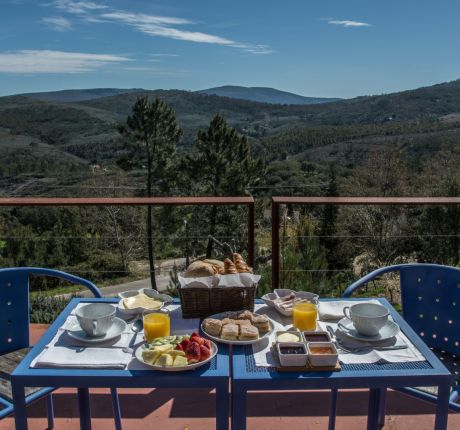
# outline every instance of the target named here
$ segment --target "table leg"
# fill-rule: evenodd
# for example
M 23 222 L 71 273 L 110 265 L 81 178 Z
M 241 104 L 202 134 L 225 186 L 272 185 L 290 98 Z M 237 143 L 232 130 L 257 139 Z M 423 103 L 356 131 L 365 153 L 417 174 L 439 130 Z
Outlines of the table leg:
M 90 407 L 89 388 L 78 388 L 78 398 L 80 418 L 80 430 L 91 430 L 91 416 Z
M 434 429 L 437 430 L 447 430 L 448 414 L 449 406 L 450 384 L 449 382 L 438 386 L 437 402 L 435 422 Z
M 247 393 L 245 387 L 240 387 L 236 384 L 233 385 L 234 391 L 232 394 L 233 401 L 232 406 L 232 430 L 246 430 L 246 419 L 247 421 L 246 412 L 246 401 Z
M 380 428 L 384 427 L 385 423 L 386 402 L 386 396 L 387 392 L 386 388 L 383 388 L 379 390 L 381 391 L 380 395 L 379 407 L 378 418 L 378 424 Z
M 367 426 L 367 430 L 378 430 L 379 408 L 380 401 L 381 395 L 381 389 L 370 389 L 369 392 L 368 418 Z
M 230 398 L 228 390 L 228 381 L 226 381 L 220 385 L 216 387 L 216 430 L 228 430 L 229 426 L 229 400 Z
M 14 408 L 15 430 L 28 430 L 26 403 L 25 398 L 25 392 L 24 387 L 14 382 L 14 378 L 11 384 L 12 384 L 12 391 Z
M 329 421 L 328 430 L 334 430 L 336 421 L 337 405 L 338 390 L 336 389 L 331 389 L 330 404 Z

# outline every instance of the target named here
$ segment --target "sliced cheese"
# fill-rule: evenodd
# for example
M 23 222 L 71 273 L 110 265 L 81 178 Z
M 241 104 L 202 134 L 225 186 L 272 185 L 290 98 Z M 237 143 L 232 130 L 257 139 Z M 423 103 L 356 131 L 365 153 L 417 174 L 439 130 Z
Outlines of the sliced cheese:
M 137 296 L 130 297 L 123 299 L 123 305 L 125 309 L 131 309 L 140 308 L 152 310 L 160 309 L 163 303 L 162 301 L 154 299 L 150 297 L 143 293 L 139 293 Z

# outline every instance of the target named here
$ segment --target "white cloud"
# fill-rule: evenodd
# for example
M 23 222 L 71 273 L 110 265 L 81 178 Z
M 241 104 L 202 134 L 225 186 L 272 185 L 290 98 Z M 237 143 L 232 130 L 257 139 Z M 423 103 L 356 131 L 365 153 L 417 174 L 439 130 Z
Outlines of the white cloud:
M 28 74 L 39 73 L 81 73 L 94 71 L 110 64 L 115 64 L 130 61 L 132 60 L 126 57 L 107 54 L 99 54 L 57 51 L 47 50 L 20 50 L 22 51 L 6 52 L 0 53 L 0 72 L 7 73 L 24 73 Z
M 156 36 L 186 41 L 201 43 L 214 44 L 242 49 L 253 54 L 265 54 L 273 52 L 265 45 L 256 45 L 237 42 L 223 37 L 206 33 L 179 29 L 171 26 L 176 25 L 193 24 L 193 22 L 180 18 L 131 13 L 123 11 L 115 11 L 117 12 L 103 13 L 99 17 L 112 21 L 128 25 L 145 34 L 152 36 Z
M 238 48 L 253 54 L 267 54 L 272 52 L 267 45 L 243 43 L 239 42 L 219 36 L 201 32 L 185 30 L 176 27 L 188 24 L 194 24 L 193 22 L 183 18 L 133 13 L 121 10 L 113 10 L 105 5 L 91 1 L 61 0 L 54 0 L 52 5 L 58 9 L 66 12 L 79 15 L 85 22 L 98 23 L 105 21 L 121 23 L 129 26 L 147 35 L 200 43 L 214 44 Z
M 55 17 L 44 17 L 41 21 L 48 26 L 53 29 L 57 31 L 63 32 L 68 31 L 72 29 L 72 23 L 67 19 L 63 17 L 57 16 L 53 16 Z
M 55 7 L 66 12 L 71 13 L 78 14 L 82 14 L 103 9 L 107 9 L 109 7 L 90 1 L 85 1 L 63 0 L 55 0 L 53 4 Z
M 340 25 L 346 27 L 369 27 L 372 25 L 371 24 L 364 22 L 355 21 L 351 20 L 338 20 L 330 19 L 332 20 L 328 20 L 328 24 L 335 25 Z
M 173 54 L 161 53 L 159 54 L 151 54 L 152 57 L 179 57 L 179 55 L 177 54 Z

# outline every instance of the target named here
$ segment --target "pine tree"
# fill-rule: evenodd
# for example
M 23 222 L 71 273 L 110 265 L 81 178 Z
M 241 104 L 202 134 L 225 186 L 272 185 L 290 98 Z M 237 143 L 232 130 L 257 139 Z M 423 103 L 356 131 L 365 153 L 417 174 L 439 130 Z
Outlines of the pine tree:
M 217 114 L 211 121 L 207 131 L 199 130 L 195 142 L 193 155 L 189 158 L 190 176 L 199 182 L 202 192 L 212 196 L 232 196 L 245 195 L 247 186 L 259 176 L 263 167 L 263 162 L 254 159 L 251 154 L 250 146 L 245 137 L 240 135 L 235 129 L 229 126 L 221 115 Z M 217 206 L 213 206 L 210 215 L 210 222 L 209 235 L 214 236 L 216 231 L 217 213 Z M 213 242 L 209 239 L 205 255 L 210 258 L 213 248 Z
M 170 187 L 170 182 L 174 168 L 176 145 L 182 133 L 177 123 L 174 110 L 161 100 L 149 101 L 147 96 L 139 96 L 132 108 L 132 115 L 127 117 L 126 124 L 118 124 L 118 130 L 125 139 L 126 145 L 129 151 L 126 158 L 120 162 L 126 167 L 133 167 L 137 165 L 145 165 L 147 171 L 145 192 L 148 197 L 153 197 L 153 184 L 160 193 L 166 193 Z M 152 231 L 152 207 L 148 205 L 147 214 L 147 241 L 150 271 L 152 288 L 156 289 L 155 273 Z

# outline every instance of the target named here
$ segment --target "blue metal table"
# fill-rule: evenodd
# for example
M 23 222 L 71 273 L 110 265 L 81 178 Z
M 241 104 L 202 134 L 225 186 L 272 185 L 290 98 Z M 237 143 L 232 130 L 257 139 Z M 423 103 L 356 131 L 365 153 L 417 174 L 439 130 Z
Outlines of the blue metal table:
M 24 393 L 24 387 L 30 386 L 45 387 L 74 387 L 78 389 L 79 399 L 81 429 L 91 430 L 89 395 L 89 388 L 103 387 L 130 388 L 216 388 L 216 428 L 220 430 L 227 430 L 229 423 L 229 351 L 225 345 L 219 345 L 218 353 L 211 362 L 193 371 L 179 372 L 162 372 L 151 370 L 64 369 L 29 368 L 32 361 L 54 337 L 57 331 L 61 327 L 72 310 L 80 302 L 101 302 L 116 303 L 118 299 L 73 299 L 50 327 L 46 333 L 33 348 L 12 374 L 12 387 L 15 410 L 15 420 L 16 430 L 27 430 L 27 414 Z
M 379 407 L 383 389 L 390 388 L 425 386 L 438 386 L 438 400 L 436 412 L 435 430 L 445 430 L 447 426 L 449 393 L 452 376 L 439 360 L 385 299 L 380 299 L 381 303 L 389 308 L 392 316 L 399 325 L 404 333 L 425 357 L 427 361 L 415 362 L 377 364 L 342 364 L 342 370 L 338 372 L 278 372 L 275 368 L 257 367 L 253 355 L 251 346 L 239 347 L 234 347 L 232 357 L 232 430 L 246 430 L 246 402 L 247 392 L 253 390 L 300 390 L 323 389 L 370 389 L 368 412 L 368 430 L 376 430 L 378 426 Z M 330 428 L 334 428 L 335 404 L 331 404 L 331 410 L 333 418 L 330 422 Z

